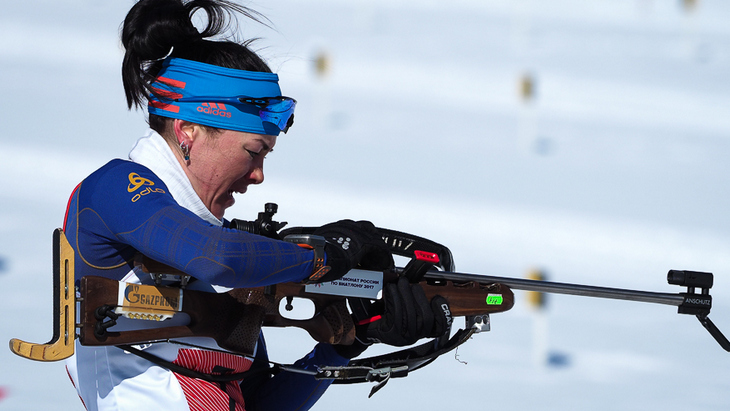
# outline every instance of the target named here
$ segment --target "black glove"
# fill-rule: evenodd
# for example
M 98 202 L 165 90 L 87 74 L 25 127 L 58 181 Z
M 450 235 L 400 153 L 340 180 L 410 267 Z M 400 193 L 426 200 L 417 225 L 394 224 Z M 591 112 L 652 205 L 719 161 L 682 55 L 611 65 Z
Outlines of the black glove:
M 442 296 L 436 296 L 429 302 L 423 290 L 419 284 L 410 284 L 405 277 L 400 277 L 396 283 L 386 284 L 383 297 L 384 303 L 383 313 L 381 318 L 368 324 L 359 326 L 357 332 L 360 341 L 373 343 L 377 342 L 395 346 L 405 346 L 414 344 L 419 339 L 428 337 L 437 338 L 449 332 L 452 320 L 451 315 L 447 301 Z
M 395 346 L 410 346 L 420 339 L 428 337 L 433 338 L 448 336 L 451 330 L 452 318 L 448 303 L 445 298 L 437 295 L 429 302 L 423 290 L 419 284 L 410 284 L 406 277 L 400 277 L 396 283 L 390 283 L 385 286 L 383 299 L 365 309 L 373 317 L 363 320 L 359 325 L 356 321 L 356 339 L 352 345 L 334 345 L 335 350 L 342 356 L 346 358 L 353 358 L 359 355 L 374 343 L 382 343 Z M 383 315 L 373 315 L 380 311 Z
M 325 225 L 315 230 L 312 234 L 324 237 L 327 242 L 325 246 L 326 264 L 331 267 L 330 271 L 317 281 L 319 282 L 333 281 L 340 278 L 353 268 L 360 268 L 378 271 L 383 271 L 392 267 L 394 263 L 392 255 L 376 228 L 371 222 L 363 221 L 343 220 Z

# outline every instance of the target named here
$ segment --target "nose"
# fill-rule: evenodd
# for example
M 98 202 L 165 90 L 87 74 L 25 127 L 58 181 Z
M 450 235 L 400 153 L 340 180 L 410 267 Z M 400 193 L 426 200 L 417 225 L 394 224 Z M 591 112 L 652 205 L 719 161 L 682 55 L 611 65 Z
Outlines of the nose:
M 253 184 L 261 184 L 264 180 L 264 178 L 263 165 L 260 165 L 253 168 L 250 173 L 248 177 L 252 185 Z

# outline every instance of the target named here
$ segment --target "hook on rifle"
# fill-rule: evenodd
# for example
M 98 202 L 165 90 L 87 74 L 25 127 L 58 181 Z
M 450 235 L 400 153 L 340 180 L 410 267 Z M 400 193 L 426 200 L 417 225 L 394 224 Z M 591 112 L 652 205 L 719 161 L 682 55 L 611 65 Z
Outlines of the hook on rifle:
M 94 315 L 97 320 L 94 329 L 94 335 L 102 342 L 106 337 L 107 329 L 115 326 L 120 315 L 114 312 L 115 308 L 112 306 L 106 304 L 99 307 L 94 311 Z

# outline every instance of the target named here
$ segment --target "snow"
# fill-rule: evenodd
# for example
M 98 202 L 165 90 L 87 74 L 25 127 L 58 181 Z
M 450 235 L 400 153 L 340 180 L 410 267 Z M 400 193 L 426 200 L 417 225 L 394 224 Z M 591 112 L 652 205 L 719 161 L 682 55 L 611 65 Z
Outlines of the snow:
M 459 271 L 521 278 L 532 268 L 544 269 L 550 280 L 661 292 L 680 292 L 664 281 L 669 268 L 715 272 L 713 322 L 730 334 L 730 192 L 730 83 L 726 77 L 730 66 L 730 5 L 720 0 L 691 2 L 648 0 L 455 1 L 405 0 L 283 0 L 246 3 L 269 16 L 276 30 L 242 23 L 244 37 L 263 37 L 255 45 L 281 76 L 284 93 L 298 99 L 296 124 L 267 159 L 266 183 L 243 196 L 226 216 L 252 220 L 267 201 L 279 203 L 278 219 L 294 225 L 316 225 L 342 218 L 369 219 L 376 224 L 433 239 L 450 247 Z M 117 32 L 132 0 L 109 2 L 31 0 L 6 4 L 0 22 L 0 108 L 2 115 L 0 170 L 5 177 L 0 202 L 0 341 L 15 338 L 41 343 L 51 338 L 51 231 L 62 223 L 67 197 L 81 179 L 113 157 L 124 157 L 146 127 L 142 113 L 126 111 L 119 73 L 122 54 Z M 529 308 L 523 292 L 516 292 L 517 304 L 512 311 L 492 316 L 492 329 L 405 379 L 395 379 L 369 400 L 369 384 L 332 387 L 314 409 L 399 409 L 476 407 L 509 410 L 642 410 L 729 409 L 730 359 L 692 316 L 678 316 L 675 307 L 552 295 L 543 315 Z M 10 410 L 83 409 L 60 363 L 34 363 L 0 349 L 0 407 Z M 313 343 L 304 331 L 266 330 L 273 360 L 292 361 Z M 518 93 L 520 79 L 527 74 L 535 81 L 535 97 L 525 102 Z M 319 52 L 330 56 L 330 73 L 317 77 L 312 64 Z M 564 361 L 549 366 L 544 358 L 551 355 Z

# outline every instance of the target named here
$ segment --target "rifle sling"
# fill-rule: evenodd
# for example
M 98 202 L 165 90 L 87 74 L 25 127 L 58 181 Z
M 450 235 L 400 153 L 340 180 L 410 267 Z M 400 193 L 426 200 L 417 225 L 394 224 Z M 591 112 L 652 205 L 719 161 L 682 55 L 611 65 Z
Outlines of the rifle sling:
M 153 354 L 144 351 L 129 345 L 117 345 L 117 347 L 122 349 L 131 353 L 178 374 L 185 376 L 210 382 L 221 383 L 242 380 L 249 378 L 254 375 L 266 372 L 270 373 L 272 369 L 268 368 L 259 369 L 255 370 L 253 369 L 239 373 L 229 374 L 212 374 L 195 371 L 163 359 Z
M 362 370 L 363 368 L 376 369 L 387 367 L 393 368 L 401 366 L 407 367 L 407 371 L 400 376 L 406 376 L 409 371 L 414 371 L 428 365 L 438 357 L 456 348 L 471 338 L 475 331 L 460 329 L 450 339 L 444 341 L 445 337 L 433 339 L 426 343 L 392 353 L 350 361 L 348 365 L 343 367 L 332 367 L 341 370 Z M 311 374 L 307 371 L 295 369 L 289 366 L 282 366 L 269 360 L 274 369 L 268 367 L 232 374 L 212 374 L 195 371 L 181 366 L 129 345 L 117 345 L 118 348 L 122 349 L 178 374 L 193 378 L 216 383 L 222 383 L 243 380 L 264 373 L 272 373 L 276 370 Z M 343 373 L 341 378 L 334 378 L 333 384 L 346 384 L 366 382 L 371 382 L 367 375 L 359 373 Z M 323 377 L 323 373 L 330 367 L 323 367 L 314 377 L 318 379 L 332 379 L 332 377 Z
M 408 370 L 400 376 L 406 376 L 408 372 L 417 370 L 431 363 L 438 357 L 456 348 L 470 339 L 475 331 L 472 329 L 466 330 L 460 329 L 448 340 L 444 337 L 433 339 L 426 343 L 413 347 L 383 355 L 353 360 L 345 367 L 335 367 L 341 370 L 350 368 L 355 369 L 369 368 L 374 370 L 388 367 L 395 368 L 405 366 Z M 347 384 L 365 382 L 371 381 L 364 375 L 351 375 L 347 378 L 335 379 L 334 384 Z

